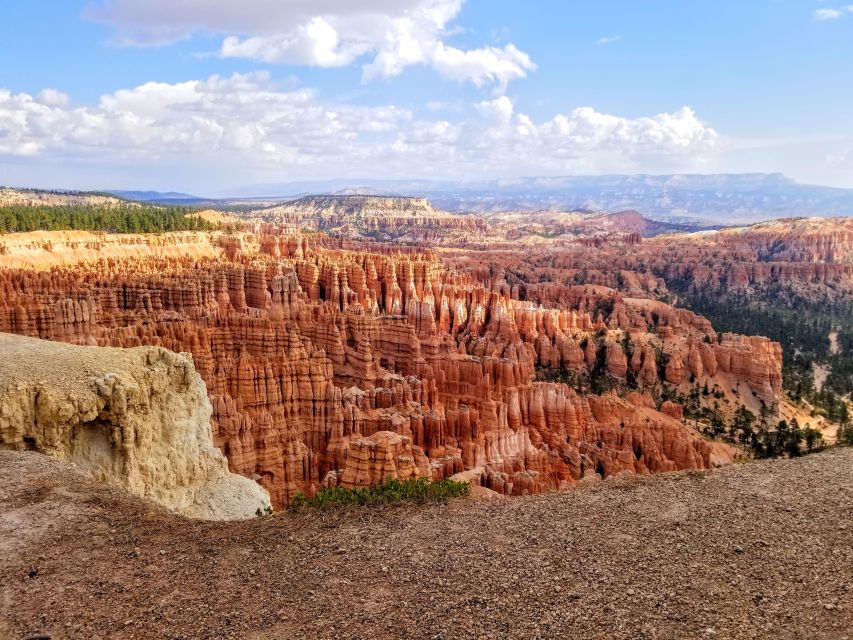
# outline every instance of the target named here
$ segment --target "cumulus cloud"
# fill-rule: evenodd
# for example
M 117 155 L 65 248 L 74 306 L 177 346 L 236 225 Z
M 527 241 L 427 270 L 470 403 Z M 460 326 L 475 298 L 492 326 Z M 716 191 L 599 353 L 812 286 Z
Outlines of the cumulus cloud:
M 369 43 L 357 40 L 343 41 L 337 30 L 323 17 L 317 16 L 286 34 L 275 36 L 259 36 L 242 39 L 236 36 L 229 36 L 224 39 L 220 52 L 223 57 L 250 58 L 273 63 L 286 63 L 327 67 L 337 67 L 349 65 L 358 57 L 370 51 Z
M 272 175 L 296 178 L 349 176 L 367 171 L 376 176 L 490 176 L 530 172 L 621 171 L 659 167 L 683 167 L 714 151 L 719 136 L 688 108 L 643 118 L 625 118 L 582 107 L 536 122 L 518 109 L 506 95 L 480 103 L 451 119 L 437 117 L 427 109 L 420 113 L 390 105 L 365 107 L 325 102 L 309 89 L 280 87 L 262 72 L 169 84 L 153 82 L 102 96 L 97 106 L 74 106 L 45 92 L 38 97 L 0 90 L 0 159 L 36 157 L 45 165 L 58 158 L 73 167 L 80 163 L 107 171 L 122 161 L 139 174 L 162 175 L 162 163 L 177 158 L 186 172 L 214 168 L 242 182 Z
M 819 9 L 814 11 L 814 18 L 819 21 L 832 20 L 836 19 L 842 16 L 843 14 L 842 10 L 832 9 Z
M 475 105 L 478 111 L 488 120 L 493 122 L 505 124 L 510 122 L 514 110 L 514 106 L 511 100 L 505 96 L 501 96 L 493 100 L 481 102 Z
M 497 85 L 500 91 L 504 91 L 509 81 L 525 77 L 528 70 L 535 69 L 535 65 L 527 54 L 520 51 L 514 45 L 509 44 L 502 48 L 488 47 L 472 50 L 463 50 L 445 45 L 439 41 L 434 50 L 432 64 L 441 73 L 451 79 L 458 81 L 470 81 L 479 87 L 491 84 Z
M 820 21 L 826 21 L 835 20 L 842 17 L 847 13 L 853 13 L 853 5 L 848 5 L 838 8 L 824 8 L 815 10 L 813 14 L 815 20 Z
M 252 59 L 270 63 L 281 63 L 327 67 L 343 67 L 365 57 L 363 80 L 396 76 L 409 66 L 421 64 L 431 66 L 444 76 L 458 82 L 471 82 L 477 86 L 494 85 L 500 90 L 510 81 L 524 77 L 536 67 L 529 56 L 510 43 L 502 47 L 487 46 L 464 50 L 449 45 L 443 40 L 450 30 L 449 23 L 459 14 L 464 0 L 249 0 L 237 3 L 232 0 L 104 0 L 88 13 L 92 18 L 114 25 L 118 42 L 126 44 L 163 44 L 204 32 L 224 36 L 218 53 L 223 57 Z
M 36 97 L 37 101 L 45 105 L 65 107 L 69 104 L 70 100 L 69 96 L 62 92 L 52 88 L 44 88 Z
M 618 35 L 613 35 L 615 36 L 610 36 L 602 37 L 596 40 L 595 44 L 601 46 L 618 42 L 622 37 Z

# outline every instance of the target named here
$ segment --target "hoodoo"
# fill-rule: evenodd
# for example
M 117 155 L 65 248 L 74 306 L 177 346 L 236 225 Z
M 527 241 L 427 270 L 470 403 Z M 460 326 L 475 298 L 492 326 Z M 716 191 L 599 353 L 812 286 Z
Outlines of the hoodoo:
M 675 406 L 661 412 L 662 397 L 649 403 L 630 403 L 616 393 L 618 385 L 654 389 L 665 381 L 686 393 L 698 384 L 738 389 L 753 404 L 778 402 L 781 360 L 778 346 L 766 339 L 716 334 L 706 319 L 659 302 L 627 298 L 611 288 L 553 284 L 548 288 L 519 290 L 481 271 L 448 267 L 432 251 L 353 243 L 349 248 L 327 247 L 328 237 L 264 227 L 255 231 L 180 237 L 207 258 L 180 257 L 179 243 L 168 254 L 142 249 L 139 258 L 115 258 L 110 241 L 78 249 L 75 264 L 38 270 L 0 270 L 0 330 L 79 344 L 124 347 L 151 345 L 191 354 L 212 403 L 213 442 L 226 453 L 232 471 L 259 481 L 270 493 L 274 508 L 282 508 L 298 493 L 312 495 L 323 486 L 375 483 L 386 477 L 422 476 L 439 480 L 467 470 L 472 481 L 499 493 L 516 495 L 568 488 L 588 476 L 706 468 L 734 454 L 712 456 L 712 445 L 682 421 Z M 8 264 L 31 242 L 13 234 L 0 242 Z M 560 376 L 579 376 L 597 388 L 562 385 Z M 51 266 L 51 246 L 37 253 Z

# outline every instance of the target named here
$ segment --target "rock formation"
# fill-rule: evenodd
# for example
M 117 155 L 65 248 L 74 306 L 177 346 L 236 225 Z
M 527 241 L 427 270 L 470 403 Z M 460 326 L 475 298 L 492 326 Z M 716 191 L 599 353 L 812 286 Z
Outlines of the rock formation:
M 481 217 L 457 215 L 435 209 L 426 199 L 401 197 L 357 195 L 335 195 L 331 196 L 309 196 L 275 206 L 251 212 L 245 216 L 248 220 L 319 230 L 338 236 L 364 239 L 393 240 L 397 242 L 432 243 L 443 245 L 460 243 L 465 244 L 472 234 L 481 238 L 488 230 L 488 224 Z
M 483 250 L 477 257 L 468 252 L 446 254 L 445 259 L 459 268 L 471 267 L 477 262 L 480 268 L 505 273 L 507 282 L 518 287 L 522 294 L 551 290 L 554 284 L 604 286 L 620 290 L 627 296 L 638 298 L 669 298 L 668 284 L 678 290 L 687 289 L 711 294 L 775 292 L 781 289 L 791 296 L 813 301 L 853 298 L 853 218 L 813 218 L 776 221 L 747 227 L 646 238 L 633 237 L 606 227 L 590 227 L 590 221 L 580 214 L 547 214 L 549 223 L 540 229 L 535 222 L 546 214 L 502 214 L 490 233 L 481 242 Z M 566 218 L 564 226 L 553 227 L 553 219 Z
M 183 514 L 208 519 L 229 519 L 250 517 L 270 504 L 268 494 L 253 481 L 229 472 L 225 458 L 212 444 L 210 425 L 211 408 L 204 384 L 188 358 L 157 347 L 122 349 L 74 346 L 0 333 L 0 448 L 37 451 L 74 464 L 90 472 L 98 480 L 116 484 Z
M 65 265 L 74 265 L 91 260 L 136 259 L 147 257 L 218 257 L 226 251 L 227 241 L 220 233 L 173 232 L 154 235 L 148 234 L 109 234 L 84 231 L 38 231 L 34 232 L 0 235 L 0 268 L 17 268 L 39 270 Z
M 153 345 L 190 353 L 210 395 L 214 443 L 225 452 L 232 471 L 257 480 L 269 491 L 274 505 L 280 508 L 299 492 L 310 494 L 328 485 L 358 486 L 391 476 L 443 478 L 466 471 L 479 485 L 506 495 L 567 488 L 585 478 L 599 478 L 625 471 L 640 473 L 709 467 L 713 447 L 681 422 L 675 405 L 661 413 L 649 396 L 635 403 L 612 393 L 594 395 L 551 380 L 563 375 L 602 376 L 646 390 L 660 387 L 664 378 L 689 390 L 692 377 L 713 382 L 717 374 L 772 403 L 777 400 L 781 362 L 778 346 L 763 338 L 719 337 L 704 317 L 646 298 L 633 298 L 605 285 L 577 284 L 573 275 L 514 254 L 436 251 L 295 232 L 291 228 L 262 225 L 249 231 L 160 236 L 117 239 L 113 236 L 68 251 L 68 242 L 22 234 L 0 237 L 0 301 L 0 330 L 78 344 L 130 347 Z M 122 241 L 137 245 L 137 256 L 113 254 Z M 508 274 L 537 272 L 536 281 L 512 282 Z M 198 248 L 183 255 L 181 247 Z
M 420 477 L 430 477 L 431 473 L 428 460 L 420 447 L 413 447 L 409 437 L 388 431 L 379 431 L 366 438 L 355 439 L 350 442 L 344 469 L 340 473 L 340 485 L 346 488 L 356 488 L 380 483 L 389 478 L 405 480 Z

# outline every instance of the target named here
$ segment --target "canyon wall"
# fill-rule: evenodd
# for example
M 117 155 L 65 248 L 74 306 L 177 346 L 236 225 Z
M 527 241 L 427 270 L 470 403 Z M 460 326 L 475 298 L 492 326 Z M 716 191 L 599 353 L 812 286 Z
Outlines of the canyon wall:
M 212 444 L 210 425 L 211 407 L 204 384 L 187 357 L 156 347 L 117 349 L 75 346 L 0 333 L 0 448 L 37 451 L 74 464 L 90 472 L 95 479 L 124 487 L 132 493 L 189 516 L 210 519 L 252 518 L 256 511 L 269 505 L 269 496 L 257 483 L 229 472 L 225 458 Z
M 503 275 L 509 284 L 517 286 L 520 297 L 547 303 L 546 295 L 557 285 L 604 286 L 617 289 L 628 296 L 674 300 L 673 292 L 691 291 L 716 296 L 757 294 L 787 304 L 797 299 L 809 302 L 842 301 L 853 298 L 853 218 L 818 219 L 811 218 L 771 222 L 749 227 L 645 238 L 613 233 L 591 237 L 561 238 L 526 246 L 501 245 L 488 251 L 436 250 L 445 263 L 459 270 Z
M 74 265 L 94 261 L 133 259 L 148 257 L 168 258 L 173 257 L 219 257 L 228 243 L 221 233 L 175 232 L 156 234 L 109 234 L 101 232 L 70 231 L 38 231 L 0 235 L 0 269 L 18 268 L 23 269 L 42 270 L 65 265 Z M 251 240 L 252 235 L 243 234 L 235 242 L 239 243 Z

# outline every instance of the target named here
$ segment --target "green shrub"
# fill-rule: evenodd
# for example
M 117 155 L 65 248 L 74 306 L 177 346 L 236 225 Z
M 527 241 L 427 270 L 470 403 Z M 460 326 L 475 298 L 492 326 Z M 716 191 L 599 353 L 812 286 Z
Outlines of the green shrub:
M 323 508 L 346 506 L 376 506 L 403 503 L 445 503 L 451 499 L 468 495 L 471 486 L 464 482 L 459 482 L 447 479 L 435 482 L 423 478 L 399 480 L 389 478 L 383 484 L 354 489 L 348 489 L 337 487 L 321 489 L 312 499 L 302 494 L 296 494 L 291 503 L 291 509 L 298 510 L 309 508 L 325 509 Z

